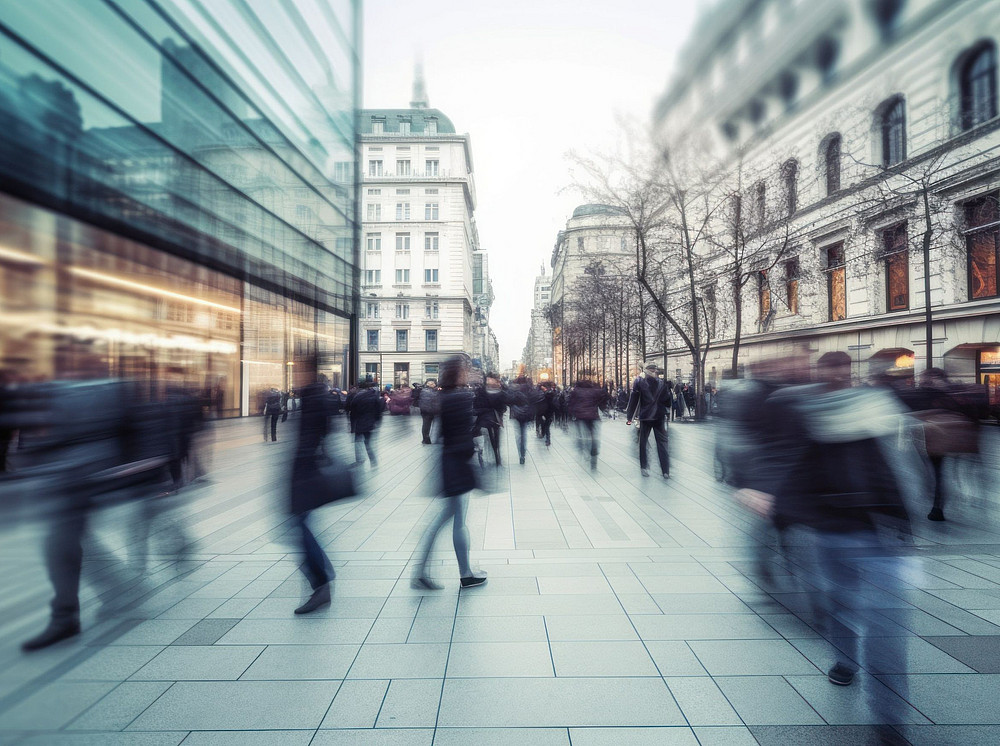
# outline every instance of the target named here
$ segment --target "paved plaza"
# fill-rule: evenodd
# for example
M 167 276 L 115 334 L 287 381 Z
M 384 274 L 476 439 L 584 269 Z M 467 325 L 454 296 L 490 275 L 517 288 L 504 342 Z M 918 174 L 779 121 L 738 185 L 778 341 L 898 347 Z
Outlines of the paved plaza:
M 505 467 L 486 470 L 485 490 L 469 503 L 474 565 L 490 573 L 487 586 L 461 591 L 448 530 L 441 534 L 433 573 L 445 591 L 411 590 L 412 560 L 420 535 L 438 507 L 434 500 L 437 447 L 419 443 L 419 418 L 392 418 L 378 435 L 380 467 L 366 475 L 367 498 L 318 511 L 313 527 L 337 568 L 332 607 L 304 618 L 291 613 L 308 591 L 298 567 L 297 535 L 282 503 L 293 422 L 285 424 L 279 444 L 262 444 L 258 420 L 219 422 L 213 431 L 212 482 L 189 491 L 185 504 L 153 521 L 144 540 L 134 505 L 111 508 L 97 515 L 84 598 L 84 635 L 35 654 L 22 654 L 17 644 L 45 624 L 50 589 L 39 559 L 43 525 L 5 526 L 0 541 L 0 744 L 280 745 L 333 744 L 694 745 L 873 743 L 876 705 L 894 699 L 908 724 L 897 728 L 912 744 L 1000 744 L 1000 527 L 995 470 L 983 482 L 953 481 L 968 495 L 956 498 L 943 525 L 925 521 L 926 507 L 914 512 L 913 543 L 901 549 L 902 561 L 887 566 L 875 550 L 843 558 L 893 600 L 871 620 L 878 636 L 903 639 L 905 653 L 870 662 L 850 688 L 835 687 L 826 680 L 834 649 L 810 623 L 808 600 L 815 592 L 810 571 L 766 548 L 767 532 L 732 502 L 712 477 L 712 425 L 671 424 L 672 479 L 639 476 L 633 433 L 622 420 L 605 422 L 599 469 L 585 468 L 570 434 L 555 430 L 551 449 L 532 438 L 526 465 L 518 466 L 511 428 L 504 428 Z M 169 554 L 178 525 L 196 539 L 188 554 Z

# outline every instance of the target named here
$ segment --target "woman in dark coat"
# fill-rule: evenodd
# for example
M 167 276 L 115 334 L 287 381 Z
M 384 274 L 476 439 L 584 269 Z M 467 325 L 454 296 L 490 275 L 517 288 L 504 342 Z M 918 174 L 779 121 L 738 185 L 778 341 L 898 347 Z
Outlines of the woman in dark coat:
M 335 573 L 328 558 L 309 528 L 307 522 L 312 504 L 310 491 L 315 489 L 315 481 L 323 454 L 323 442 L 329 431 L 329 418 L 332 412 L 328 385 L 322 380 L 300 390 L 301 408 L 299 435 L 292 471 L 290 509 L 300 527 L 302 546 L 305 557 L 302 569 L 312 589 L 311 597 L 295 610 L 295 614 L 305 614 L 330 604 L 331 600 L 329 584 Z
M 412 585 L 416 588 L 436 590 L 443 587 L 429 578 L 427 565 L 436 536 L 450 520 L 453 524 L 453 541 L 460 572 L 462 588 L 485 584 L 486 573 L 473 574 L 469 560 L 470 542 L 466 521 L 468 494 L 478 485 L 471 461 L 474 451 L 473 432 L 474 424 L 473 393 L 467 387 L 470 360 L 465 356 L 452 356 L 442 366 L 439 382 L 441 394 L 441 439 L 443 444 L 441 462 L 443 508 L 439 516 L 428 528 L 422 539 L 420 564 Z

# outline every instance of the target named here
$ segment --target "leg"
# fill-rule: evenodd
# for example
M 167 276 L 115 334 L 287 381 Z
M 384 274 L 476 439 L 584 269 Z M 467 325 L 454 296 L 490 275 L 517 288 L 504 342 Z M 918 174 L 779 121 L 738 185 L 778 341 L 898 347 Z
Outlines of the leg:
M 364 445 L 371 465 L 373 467 L 377 466 L 377 461 L 372 440 L 372 432 L 368 432 L 363 434 Z
M 648 469 L 648 463 L 647 444 L 652 425 L 648 422 L 644 421 L 640 421 L 639 438 L 639 453 L 640 467 L 643 471 Z
M 273 442 L 277 440 L 276 434 L 276 430 L 278 421 L 278 415 L 271 415 L 270 420 L 270 427 L 271 441 Z
M 355 463 L 361 465 L 365 459 L 364 453 L 365 455 L 363 444 L 364 434 L 360 433 L 354 433 L 355 451 Z
M 455 517 L 455 511 L 458 504 L 452 498 L 440 500 L 443 504 L 440 513 L 428 527 L 421 540 L 420 557 L 417 573 L 418 577 L 426 577 L 429 558 L 437 535 L 447 522 Z
M 516 441 L 520 462 L 523 464 L 525 460 L 526 452 L 526 436 L 527 420 L 517 420 L 517 426 Z
M 501 465 L 501 459 L 499 437 L 500 430 L 498 425 L 495 425 L 486 427 L 495 457 L 495 461 L 498 466 Z
M 931 520 L 940 521 L 944 520 L 943 512 L 944 494 L 943 469 L 943 456 L 931 456 L 930 461 L 933 469 L 934 485 L 933 507 L 927 517 Z
M 330 561 L 308 526 L 308 512 L 296 517 L 300 529 L 302 546 L 305 554 L 305 559 L 301 568 L 314 592 L 329 582 L 333 574 Z
M 45 558 L 48 574 L 55 593 L 51 606 L 51 614 L 53 622 L 68 623 L 79 623 L 79 593 L 83 554 L 82 538 L 86 527 L 86 514 L 82 508 L 73 508 L 54 519 L 45 543 Z
M 653 424 L 653 431 L 656 443 L 657 453 L 661 469 L 662 475 L 669 475 L 668 437 L 665 425 L 661 419 Z
M 466 516 L 468 504 L 468 495 L 458 495 L 447 499 L 454 504 L 449 510 L 453 515 L 453 542 L 461 577 L 466 578 L 472 575 L 472 571 L 469 559 L 470 547 L 470 541 L 469 532 L 466 525 Z
M 430 444 L 431 442 L 430 434 L 433 421 L 433 415 L 426 414 L 422 414 L 422 442 L 425 444 Z

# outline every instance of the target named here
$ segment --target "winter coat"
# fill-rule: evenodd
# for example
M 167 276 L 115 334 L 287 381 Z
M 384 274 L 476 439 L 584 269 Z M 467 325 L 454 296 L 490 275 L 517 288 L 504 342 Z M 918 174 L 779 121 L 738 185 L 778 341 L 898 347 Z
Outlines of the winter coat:
M 402 415 L 409 414 L 412 401 L 412 395 L 410 389 L 393 389 L 389 395 L 388 409 L 391 415 Z
M 672 400 L 671 392 L 666 382 L 660 379 L 642 375 L 635 379 L 627 408 L 626 415 L 627 420 L 639 419 L 641 421 L 658 421 L 664 419 Z
M 606 409 L 609 399 L 605 389 L 590 381 L 579 381 L 570 394 L 568 403 L 570 415 L 578 420 L 600 420 L 600 409 Z
M 516 420 L 524 422 L 533 420 L 536 414 L 538 404 L 541 399 L 541 394 L 529 384 L 524 383 L 520 384 L 514 384 L 511 388 L 511 417 Z
M 441 392 L 441 432 L 442 448 L 441 463 L 442 495 L 448 497 L 458 496 L 471 491 L 477 486 L 477 479 L 471 463 L 474 454 L 473 429 L 475 419 L 473 407 L 474 393 L 463 388 Z
M 294 514 L 303 512 L 305 506 L 311 504 L 310 495 L 306 494 L 306 489 L 314 487 L 313 479 L 323 459 L 321 448 L 324 439 L 329 431 L 329 417 L 334 413 L 334 409 L 328 387 L 321 383 L 313 383 L 299 390 L 300 403 L 299 431 L 292 471 L 289 510 Z
M 358 390 L 348 401 L 348 408 L 353 429 L 356 434 L 370 433 L 374 430 L 382 415 L 382 399 L 378 392 L 372 388 Z
M 274 415 L 281 414 L 284 409 L 283 402 L 283 395 L 279 392 L 272 392 L 267 395 L 265 401 L 263 414 L 268 415 Z
M 436 416 L 440 414 L 441 407 L 440 396 L 440 391 L 436 388 L 424 387 L 421 391 L 418 404 L 421 414 L 427 416 Z
M 474 399 L 474 410 L 476 418 L 476 428 L 489 427 L 496 427 L 502 425 L 503 415 L 507 408 L 508 394 L 503 389 L 491 391 L 483 387 L 476 388 Z

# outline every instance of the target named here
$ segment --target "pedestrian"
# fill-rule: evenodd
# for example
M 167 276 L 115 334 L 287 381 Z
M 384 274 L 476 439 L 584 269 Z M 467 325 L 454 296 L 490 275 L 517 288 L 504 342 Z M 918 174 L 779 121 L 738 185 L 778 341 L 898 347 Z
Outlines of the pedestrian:
M 435 379 L 428 379 L 420 391 L 418 403 L 422 419 L 422 444 L 432 444 L 431 435 L 432 425 L 440 413 L 440 393 L 437 387 Z
M 290 510 L 299 529 L 301 545 L 305 557 L 301 568 L 311 587 L 311 596 L 293 612 L 299 615 L 306 614 L 331 604 L 330 582 L 335 574 L 331 562 L 309 527 L 308 523 L 312 505 L 310 492 L 315 489 L 317 476 L 321 465 L 326 461 L 324 442 L 330 431 L 330 417 L 333 413 L 329 388 L 323 376 L 317 382 L 306 386 L 299 391 L 301 408 L 298 439 L 292 469 L 290 497 Z
M 554 385 L 547 381 L 540 384 L 539 389 L 539 400 L 537 416 L 537 420 L 540 425 L 540 437 L 544 439 L 546 447 L 551 446 L 551 426 L 556 414 L 557 405 L 556 398 L 557 396 Z
M 409 385 L 405 383 L 401 386 L 393 389 L 388 393 L 388 408 L 390 415 L 394 416 L 403 415 L 409 415 L 412 401 L 412 391 Z
M 437 591 L 443 587 L 430 578 L 428 571 L 428 562 L 436 537 L 448 522 L 453 522 L 453 543 L 460 574 L 460 584 L 463 589 L 486 584 L 486 572 L 474 573 L 470 564 L 470 540 L 466 520 L 469 492 L 476 488 L 477 481 L 471 462 L 474 452 L 473 437 L 474 423 L 473 392 L 467 388 L 470 366 L 468 356 L 456 355 L 442 363 L 440 377 L 441 403 L 441 438 L 443 445 L 441 459 L 441 493 L 444 504 L 440 513 L 423 535 L 417 572 L 412 582 L 412 587 Z
M 571 392 L 568 403 L 570 414 L 577 422 L 577 447 L 584 454 L 589 453 L 591 470 L 596 470 L 599 444 L 600 411 L 608 407 L 609 397 L 605 389 L 593 382 L 591 371 L 585 370 Z
M 270 441 L 274 443 L 277 439 L 276 434 L 278 421 L 285 411 L 283 404 L 284 395 L 275 387 L 271 387 L 266 397 L 262 411 L 264 418 L 264 442 L 268 442 L 268 428 L 270 431 Z
M 685 412 L 685 402 L 682 391 L 682 384 L 678 382 L 676 385 L 671 386 L 672 390 L 672 420 L 679 421 L 683 419 Z
M 505 389 L 498 374 L 491 372 L 486 374 L 485 385 L 475 388 L 474 411 L 476 418 L 475 431 L 485 430 L 495 456 L 495 462 L 498 467 L 502 465 L 499 440 L 500 430 L 503 423 L 503 416 L 507 408 L 509 394 Z
M 528 424 L 534 421 L 539 397 L 537 391 L 533 388 L 530 379 L 524 376 L 518 376 L 511 387 L 512 397 L 512 404 L 510 408 L 511 417 L 516 423 L 516 441 L 520 464 L 525 464 L 526 456 L 526 435 Z
M 648 363 L 644 369 L 644 375 L 637 377 L 634 381 L 626 413 L 627 424 L 631 426 L 633 419 L 637 416 L 640 422 L 639 439 L 639 454 L 641 473 L 644 477 L 649 476 L 647 448 L 648 438 L 651 431 L 654 435 L 658 458 L 663 478 L 669 478 L 668 437 L 664 420 L 671 403 L 671 392 L 666 382 L 658 377 L 658 366 L 654 363 Z
M 360 383 L 358 391 L 347 402 L 352 430 L 355 436 L 355 444 L 356 464 L 360 465 L 364 463 L 366 451 L 372 469 L 378 465 L 372 442 L 372 436 L 382 417 L 383 403 L 375 384 L 367 380 Z

